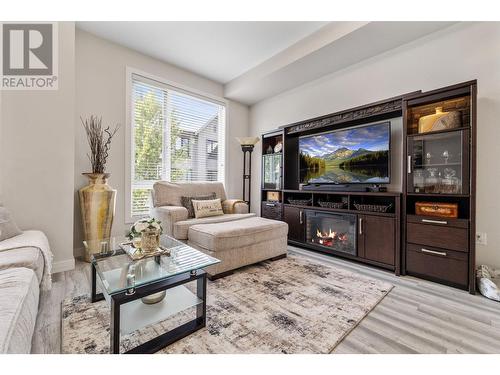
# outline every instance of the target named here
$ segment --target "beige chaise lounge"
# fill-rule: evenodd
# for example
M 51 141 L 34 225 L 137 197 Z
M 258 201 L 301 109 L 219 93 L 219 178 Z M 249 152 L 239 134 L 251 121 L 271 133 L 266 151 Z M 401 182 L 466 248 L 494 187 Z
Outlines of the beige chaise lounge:
M 248 204 L 238 200 L 228 200 L 222 183 L 215 182 L 171 183 L 162 181 L 154 184 L 152 194 L 152 203 L 151 216 L 161 220 L 165 233 L 221 260 L 220 264 L 206 268 L 211 280 L 231 273 L 235 269 L 268 259 L 274 259 L 286 256 L 287 250 L 287 239 L 288 225 L 284 222 L 257 217 L 252 213 L 248 213 Z M 181 205 L 181 196 L 198 196 L 205 195 L 215 193 L 217 198 L 222 200 L 224 215 L 196 219 L 188 217 L 188 210 Z
M 239 220 L 255 216 L 255 214 L 248 212 L 248 206 L 244 201 L 233 199 L 227 199 L 223 183 L 217 182 L 198 182 L 174 183 L 163 181 L 159 181 L 154 184 L 152 191 L 152 208 L 150 214 L 161 221 L 164 233 L 180 240 L 186 241 L 188 238 L 188 231 L 190 226 L 197 224 L 204 224 L 225 222 Z M 225 215 L 202 218 L 189 218 L 187 209 L 181 205 L 181 196 L 200 196 L 215 193 L 217 198 L 221 198 L 224 214 Z

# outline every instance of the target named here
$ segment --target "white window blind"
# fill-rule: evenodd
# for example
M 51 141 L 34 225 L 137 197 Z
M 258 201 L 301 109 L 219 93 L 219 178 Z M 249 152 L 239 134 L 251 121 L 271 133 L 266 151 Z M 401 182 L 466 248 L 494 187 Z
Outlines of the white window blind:
M 132 74 L 132 126 L 131 205 L 132 216 L 140 216 L 149 213 L 149 196 L 153 183 L 158 180 L 165 180 L 174 182 L 187 181 L 224 181 L 225 108 L 224 104 L 138 75 Z

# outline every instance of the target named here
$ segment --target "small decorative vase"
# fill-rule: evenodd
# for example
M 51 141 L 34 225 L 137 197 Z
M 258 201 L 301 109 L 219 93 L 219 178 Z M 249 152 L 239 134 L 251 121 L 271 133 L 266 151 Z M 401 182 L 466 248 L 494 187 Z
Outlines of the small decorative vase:
M 152 229 L 148 229 L 142 232 L 141 239 L 141 250 L 146 254 L 155 252 L 159 248 L 160 242 L 160 230 Z M 162 292 L 155 293 L 142 298 L 142 302 L 146 304 L 155 304 L 160 302 L 164 299 L 166 295 L 166 291 L 160 291 Z
M 154 229 L 147 229 L 141 233 L 141 243 L 140 247 L 143 253 L 148 254 L 155 252 L 159 247 L 160 245 L 160 230 Z
M 435 107 L 435 113 L 420 118 L 418 124 L 418 132 L 423 133 L 448 129 L 456 128 L 461 126 L 461 115 L 459 111 L 443 112 L 443 107 Z
M 278 153 L 282 151 L 283 145 L 281 141 L 277 143 L 274 148 L 274 153 Z
M 79 196 L 83 229 L 84 233 L 84 239 L 90 244 L 95 244 L 95 246 L 87 246 L 84 257 L 85 261 L 90 262 L 92 254 L 101 252 L 100 241 L 109 239 L 111 236 L 111 232 L 114 216 L 116 200 L 116 191 L 106 184 L 110 174 L 106 173 L 82 173 L 89 178 L 89 184 L 79 190 Z

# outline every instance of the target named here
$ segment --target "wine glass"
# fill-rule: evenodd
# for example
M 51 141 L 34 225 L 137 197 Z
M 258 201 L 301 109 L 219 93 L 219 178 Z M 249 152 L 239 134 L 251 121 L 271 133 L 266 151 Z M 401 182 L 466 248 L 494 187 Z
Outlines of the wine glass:
M 430 152 L 427 152 L 425 156 L 426 162 L 426 164 L 430 164 L 431 163 L 432 155 Z
M 444 163 L 447 164 L 449 159 L 450 155 L 448 150 L 444 150 L 442 154 L 443 160 L 444 158 Z

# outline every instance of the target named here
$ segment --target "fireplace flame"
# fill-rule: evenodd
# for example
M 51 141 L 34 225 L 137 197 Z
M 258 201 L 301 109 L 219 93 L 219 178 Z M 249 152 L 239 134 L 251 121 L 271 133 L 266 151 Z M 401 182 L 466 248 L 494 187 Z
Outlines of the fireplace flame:
M 320 238 L 326 237 L 327 238 L 335 238 L 337 235 L 337 233 L 333 231 L 331 230 L 333 229 L 329 229 L 328 232 L 322 233 L 318 228 L 317 231 L 316 236 Z
M 324 232 L 319 229 L 316 230 L 316 240 L 313 240 L 313 242 L 317 241 L 320 245 L 332 247 L 337 243 L 341 243 L 346 244 L 348 241 L 348 233 L 344 233 L 336 232 L 330 228 Z

